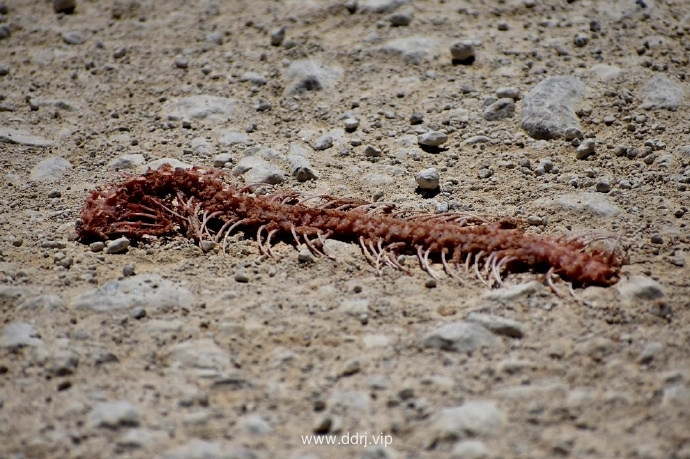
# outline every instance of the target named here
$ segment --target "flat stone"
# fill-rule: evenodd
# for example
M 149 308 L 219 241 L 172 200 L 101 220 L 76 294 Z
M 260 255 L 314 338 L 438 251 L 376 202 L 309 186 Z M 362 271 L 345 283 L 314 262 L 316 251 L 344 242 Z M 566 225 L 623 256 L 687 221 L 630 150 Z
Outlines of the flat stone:
M 145 157 L 141 154 L 126 154 L 118 157 L 112 160 L 107 166 L 109 170 L 129 169 L 133 169 L 139 167 L 145 163 Z
M 575 109 L 582 99 L 585 88 L 583 83 L 577 77 L 567 76 L 559 76 L 547 78 L 535 86 L 524 98 L 522 112 L 522 127 L 530 136 L 536 139 L 551 139 L 562 138 L 569 127 L 579 127 L 579 122 L 575 114 Z
M 401 57 L 406 63 L 417 64 L 429 60 L 433 57 L 438 54 L 437 48 L 438 40 L 430 37 L 414 36 L 409 37 L 400 38 L 389 41 L 378 48 L 380 52 Z
M 526 326 L 518 322 L 513 320 L 491 315 L 472 312 L 464 319 L 468 322 L 477 323 L 493 333 L 514 338 L 522 338 L 526 332 Z
M 443 409 L 433 417 L 431 429 L 431 440 L 430 445 L 435 445 L 441 442 L 456 441 L 470 437 L 481 436 L 490 436 L 498 432 L 505 422 L 505 416 L 493 401 L 478 400 L 468 402 L 459 406 Z
M 400 7 L 406 5 L 412 1 L 410 0 L 359 0 L 357 3 L 357 8 L 362 12 L 371 12 L 380 14 L 387 13 L 391 13 Z
M 156 275 L 147 274 L 132 276 L 123 280 L 116 280 L 108 282 L 102 286 L 76 296 L 69 303 L 70 308 L 78 310 L 82 309 L 102 313 L 112 313 L 136 307 L 152 308 L 158 311 L 167 311 L 190 307 L 193 297 L 192 292 Z
M 45 147 L 54 145 L 52 141 L 41 137 L 29 134 L 24 131 L 5 127 L 0 127 L 0 143 L 6 143 L 23 145 L 41 147 Z
M 248 156 L 243 158 L 234 169 L 237 172 L 244 175 L 247 183 L 260 183 L 277 184 L 282 183 L 285 179 L 285 177 L 281 170 L 276 166 L 261 158 L 254 156 Z
M 72 168 L 71 163 L 62 157 L 52 157 L 43 160 L 33 168 L 30 175 L 30 179 L 34 181 L 49 182 L 60 180 L 68 170 Z
M 286 94 L 300 94 L 309 91 L 316 91 L 330 89 L 342 76 L 342 69 L 335 67 L 328 67 L 315 60 L 298 60 L 291 63 L 285 74 L 286 79 L 290 82 L 286 89 Z
M 169 100 L 164 103 L 162 109 L 162 118 L 173 121 L 188 120 L 205 120 L 215 122 L 227 122 L 230 117 L 234 114 L 238 103 L 233 99 L 214 96 L 199 95 L 176 99 Z
M 439 131 L 430 131 L 418 136 L 418 141 L 420 145 L 432 147 L 438 147 L 442 145 L 448 141 L 448 136 L 446 133 Z
M 676 111 L 683 100 L 684 94 L 681 86 L 663 75 L 656 75 L 648 81 L 646 85 L 641 88 L 640 95 L 643 100 L 641 108 L 645 110 L 653 110 L 664 109 L 672 111 Z
M 29 323 L 16 321 L 6 324 L 0 333 L 0 347 L 9 349 L 10 350 L 17 350 L 24 347 L 33 347 L 41 345 L 43 343 L 39 334 Z
M 621 209 L 609 198 L 600 194 L 587 192 L 581 192 L 572 194 L 562 195 L 555 198 L 542 198 L 535 201 L 536 206 L 545 208 L 557 206 L 569 211 L 578 212 L 587 211 L 596 216 L 607 218 L 611 218 L 621 213 Z
M 93 428 L 107 428 L 116 429 L 122 427 L 137 427 L 140 423 L 140 415 L 138 410 L 134 405 L 127 401 L 118 401 L 114 402 L 97 404 L 91 411 L 88 416 L 88 425 Z
M 485 347 L 491 348 L 503 346 L 501 341 L 485 328 L 478 324 L 467 322 L 456 322 L 445 325 L 430 332 L 422 339 L 422 346 L 425 348 L 437 349 L 463 353 L 470 353 Z
M 63 41 L 68 44 L 73 45 L 79 45 L 85 43 L 86 39 L 80 32 L 76 31 L 70 31 L 62 34 Z

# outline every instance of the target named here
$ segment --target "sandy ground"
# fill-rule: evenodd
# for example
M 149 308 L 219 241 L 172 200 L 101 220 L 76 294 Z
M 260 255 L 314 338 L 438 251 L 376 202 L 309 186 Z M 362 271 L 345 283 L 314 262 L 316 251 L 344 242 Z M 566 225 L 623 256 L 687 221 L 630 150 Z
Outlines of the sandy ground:
M 681 1 L 433 1 L 373 0 L 356 2 L 298 1 L 79 1 L 73 14 L 56 13 L 50 1 L 6 1 L 0 19 L 0 216 L 0 458 L 165 457 L 171 458 L 356 457 L 368 458 L 481 457 L 690 458 L 690 275 L 687 269 L 690 168 L 687 67 L 690 44 L 690 5 Z M 188 164 L 234 168 L 255 160 L 245 179 L 275 177 L 275 189 L 392 202 L 405 210 L 452 211 L 524 219 L 529 232 L 557 236 L 605 231 L 618 235 L 628 261 L 616 286 L 576 288 L 576 298 L 551 293 L 540 273 L 514 273 L 505 278 L 506 287 L 490 289 L 469 274 L 463 286 L 441 272 L 436 283 L 408 256 L 412 277 L 386 267 L 379 276 L 356 244 L 335 242 L 329 246 L 338 260 L 304 257 L 288 239 L 274 246 L 282 260 L 261 257 L 254 235 L 234 234 L 225 257 L 216 249 L 207 253 L 179 234 L 133 242 L 121 253 L 108 253 L 74 239 L 75 223 L 90 189 L 121 180 L 164 157 Z M 556 76 L 571 76 L 579 90 L 555 92 L 536 106 L 553 103 L 577 130 L 538 140 L 522 126 L 530 95 L 541 82 Z M 419 190 L 414 176 L 431 167 L 439 174 L 440 190 Z M 449 137 L 440 149 L 420 148 L 418 134 L 442 131 Z M 474 62 L 452 62 L 450 48 L 461 41 L 474 48 Z M 297 181 L 287 156 L 297 154 L 304 161 L 308 180 Z M 328 438 L 340 445 L 308 445 Z

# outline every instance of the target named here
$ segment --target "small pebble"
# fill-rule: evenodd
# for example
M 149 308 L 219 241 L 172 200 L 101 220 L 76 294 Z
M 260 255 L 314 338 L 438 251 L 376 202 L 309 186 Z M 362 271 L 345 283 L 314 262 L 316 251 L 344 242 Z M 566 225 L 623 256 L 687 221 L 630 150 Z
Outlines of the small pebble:
M 302 249 L 298 254 L 298 261 L 305 263 L 310 263 L 315 261 L 315 257 L 309 249 Z
M 57 198 L 61 197 L 61 193 L 60 190 L 54 189 L 50 191 L 48 195 L 49 198 Z
M 497 26 L 498 30 L 502 31 L 506 31 L 509 30 L 509 24 L 506 22 L 502 21 L 497 24 Z
M 588 35 L 582 34 L 577 34 L 574 38 L 574 42 L 575 46 L 579 47 L 583 47 L 587 45 L 589 42 L 590 38 Z
M 0 63 L 0 76 L 4 76 L 9 74 L 10 70 L 10 69 L 9 65 L 2 63 Z
M 421 171 L 415 175 L 415 179 L 420 189 L 427 190 L 435 190 L 439 188 L 440 182 L 440 177 L 438 172 L 434 168 L 430 168 Z
M 599 192 L 606 193 L 610 191 L 612 187 L 610 183 L 607 179 L 603 179 L 596 183 L 596 191 Z
M 92 252 L 98 252 L 102 251 L 105 247 L 105 243 L 102 241 L 97 241 L 90 244 L 89 247 Z
M 134 275 L 135 271 L 135 265 L 133 264 L 126 264 L 123 268 L 123 274 L 126 278 L 127 277 Z
M 130 312 L 130 317 L 131 317 L 138 320 L 144 318 L 147 314 L 146 310 L 142 307 L 134 307 Z
M 272 46 L 280 46 L 285 38 L 285 33 L 286 29 L 285 25 L 271 31 L 270 36 L 270 42 Z
M 126 251 L 129 246 L 130 242 L 126 237 L 122 237 L 111 241 L 107 244 L 106 253 L 111 254 L 115 254 L 120 253 Z
M 215 241 L 205 240 L 201 241 L 200 245 L 201 249 L 205 252 L 208 252 L 212 250 L 216 247 L 217 243 Z
M 395 13 L 388 17 L 388 21 L 391 25 L 396 27 L 401 26 L 408 26 L 411 22 L 413 18 L 413 12 L 403 12 L 401 13 Z
M 475 56 L 475 49 L 473 43 L 468 41 L 463 42 L 459 42 L 454 44 L 450 47 L 450 50 L 453 62 L 470 63 L 474 60 Z
M 437 281 L 435 278 L 431 277 L 427 277 L 424 284 L 426 288 L 433 288 L 437 287 Z
M 78 45 L 82 44 L 86 41 L 84 37 L 81 33 L 74 31 L 63 33 L 63 41 L 68 44 L 73 45 Z
M 496 92 L 496 96 L 498 99 L 507 98 L 517 100 L 521 98 L 521 91 L 516 87 L 501 87 Z
M 353 118 L 348 118 L 344 120 L 344 125 L 346 130 L 350 132 L 354 131 L 359 127 L 360 123 L 359 119 Z
M 247 273 L 243 268 L 240 268 L 235 272 L 234 279 L 237 282 L 245 283 L 249 282 L 249 277 Z
M 186 58 L 181 56 L 177 56 L 179 57 L 176 57 L 174 63 L 177 68 L 184 69 L 188 68 L 189 64 L 189 60 Z
M 127 54 L 127 48 L 125 47 L 120 47 L 114 51 L 113 56 L 115 59 L 119 59 L 123 57 Z
M 659 233 L 655 233 L 653 234 L 652 234 L 650 239 L 653 244 L 663 244 L 664 242 L 663 238 L 662 237 Z
M 76 0 L 53 0 L 53 6 L 55 13 L 64 13 L 69 14 L 73 13 L 76 7 Z
M 423 121 L 423 114 L 420 112 L 414 111 L 410 116 L 409 121 L 411 125 L 421 124 Z
M 364 151 L 364 155 L 368 157 L 380 157 L 382 153 L 380 149 L 370 145 L 366 145 Z
M 588 157 L 594 153 L 596 144 L 594 140 L 588 139 L 583 141 L 577 149 L 576 154 L 576 159 L 584 159 Z
M 325 150 L 332 147 L 333 145 L 333 140 L 332 136 L 328 135 L 324 135 L 319 138 L 314 142 L 313 146 L 314 150 L 320 151 Z

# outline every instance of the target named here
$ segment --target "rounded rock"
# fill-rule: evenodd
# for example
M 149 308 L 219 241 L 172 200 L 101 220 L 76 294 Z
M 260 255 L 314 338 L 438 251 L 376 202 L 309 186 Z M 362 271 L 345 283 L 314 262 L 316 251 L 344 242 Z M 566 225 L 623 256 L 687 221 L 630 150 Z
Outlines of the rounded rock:
M 185 69 L 188 68 L 189 64 L 189 60 L 184 57 L 180 56 L 176 58 L 174 62 L 176 67 L 181 69 Z
M 2 63 L 0 63 L 0 76 L 4 76 L 9 74 L 10 70 L 10 69 L 9 65 Z
M 345 129 L 348 131 L 352 131 L 356 130 L 359 126 L 360 125 L 360 121 L 358 119 L 354 118 L 346 118 L 344 122 Z
M 420 145 L 431 147 L 438 147 L 442 145 L 448 141 L 448 136 L 446 133 L 439 131 L 431 131 L 418 136 L 418 141 Z
M 465 41 L 453 44 L 450 48 L 451 55 L 453 61 L 462 62 L 468 61 L 475 58 L 475 50 L 474 46 L 472 42 Z
M 62 37 L 64 42 L 71 45 L 78 45 L 83 44 L 86 40 L 84 36 L 79 32 L 73 31 L 63 33 Z
M 127 250 L 129 246 L 130 242 L 126 237 L 122 237 L 111 241 L 107 244 L 106 253 L 110 254 L 114 254 L 121 253 Z
M 69 14 L 73 13 L 76 6 L 76 0 L 53 0 L 53 8 L 56 13 L 65 13 Z
M 415 175 L 415 179 L 419 187 L 424 190 L 435 190 L 439 188 L 440 182 L 440 178 L 439 174 L 436 169 L 430 168 L 421 171 Z
M 592 155 L 595 151 L 596 141 L 589 139 L 583 141 L 577 149 L 576 156 L 577 159 L 584 159 Z

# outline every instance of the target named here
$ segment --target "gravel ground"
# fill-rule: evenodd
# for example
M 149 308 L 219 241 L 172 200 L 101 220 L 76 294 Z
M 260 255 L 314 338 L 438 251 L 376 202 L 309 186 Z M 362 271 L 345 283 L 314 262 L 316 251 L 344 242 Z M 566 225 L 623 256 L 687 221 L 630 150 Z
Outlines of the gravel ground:
M 687 71 L 690 42 L 690 5 L 680 0 L 505 1 L 313 0 L 198 2 L 174 0 L 8 1 L 0 10 L 0 458 L 314 458 L 335 456 L 358 458 L 690 458 L 690 276 L 688 272 L 690 184 L 690 130 Z M 164 163 L 232 168 L 248 182 L 269 182 L 277 189 L 391 202 L 404 209 L 522 218 L 532 233 L 560 236 L 607 231 L 619 235 L 628 259 L 616 286 L 577 288 L 574 298 L 552 294 L 537 272 L 508 275 L 505 288 L 490 289 L 470 276 L 463 286 L 444 275 L 437 282 L 416 268 L 411 276 L 384 268 L 380 277 L 356 245 L 333 240 L 325 248 L 338 259 L 331 261 L 282 242 L 275 247 L 282 260 L 265 259 L 251 235 L 233 235 L 227 254 L 207 253 L 180 235 L 88 245 L 74 239 L 75 223 L 89 190 Z

